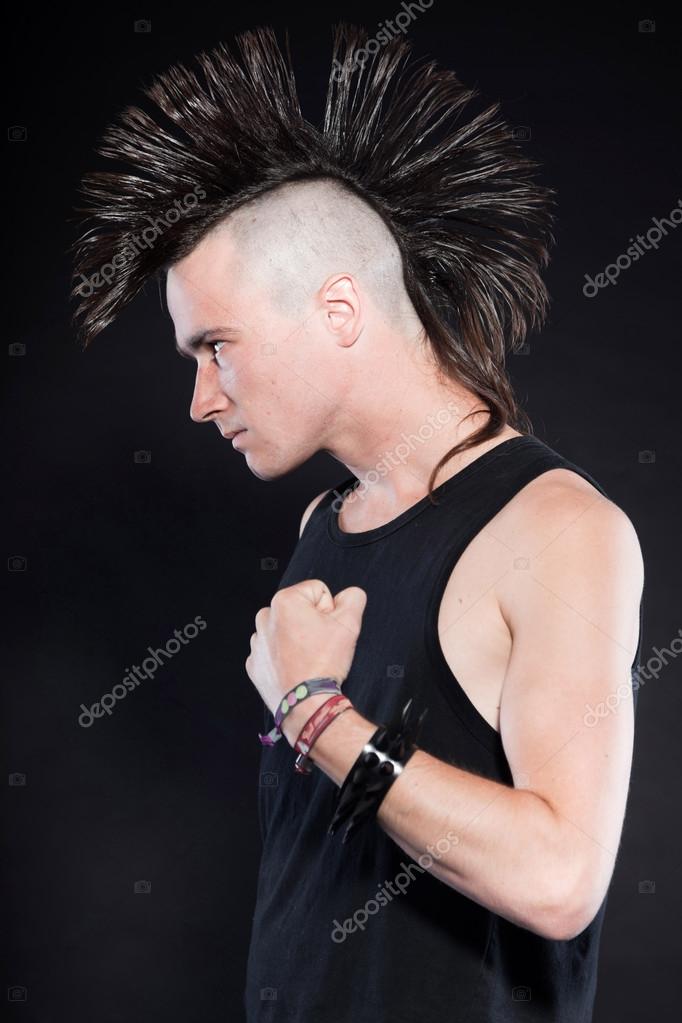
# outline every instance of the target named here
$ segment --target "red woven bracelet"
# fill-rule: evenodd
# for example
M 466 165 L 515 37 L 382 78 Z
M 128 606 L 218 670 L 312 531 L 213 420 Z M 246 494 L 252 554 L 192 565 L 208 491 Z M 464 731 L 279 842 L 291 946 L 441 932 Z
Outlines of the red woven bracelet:
M 320 706 L 307 721 L 294 744 L 294 748 L 298 753 L 294 766 L 297 773 L 308 774 L 312 773 L 312 768 L 309 764 L 309 754 L 315 742 L 330 723 L 340 714 L 352 706 L 351 701 L 340 693 L 331 697 Z

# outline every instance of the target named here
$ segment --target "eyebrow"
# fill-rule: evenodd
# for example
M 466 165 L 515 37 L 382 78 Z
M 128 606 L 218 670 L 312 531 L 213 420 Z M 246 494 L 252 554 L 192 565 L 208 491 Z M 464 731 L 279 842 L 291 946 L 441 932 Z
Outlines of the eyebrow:
M 175 347 L 178 354 L 184 358 L 192 358 L 186 351 L 195 352 L 204 344 L 209 343 L 215 336 L 228 334 L 233 336 L 239 333 L 238 328 L 227 326 L 217 326 L 210 328 L 201 330 L 190 336 L 181 346 L 175 338 Z

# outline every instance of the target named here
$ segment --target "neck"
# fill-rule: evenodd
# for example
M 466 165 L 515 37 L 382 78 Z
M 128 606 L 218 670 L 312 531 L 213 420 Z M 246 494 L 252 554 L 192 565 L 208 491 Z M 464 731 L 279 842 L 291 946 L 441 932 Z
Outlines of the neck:
M 362 482 L 355 492 L 363 504 L 363 515 L 383 510 L 395 511 L 408 506 L 427 494 L 429 479 L 435 465 L 448 451 L 485 425 L 490 415 L 485 404 L 472 393 L 454 382 L 444 380 L 428 351 L 396 348 L 403 356 L 384 359 L 383 366 L 366 367 L 359 382 L 346 393 L 353 395 L 335 417 L 334 442 L 325 449 Z M 496 437 L 454 456 L 440 470 L 434 482 L 436 487 L 485 451 L 519 432 L 507 427 Z

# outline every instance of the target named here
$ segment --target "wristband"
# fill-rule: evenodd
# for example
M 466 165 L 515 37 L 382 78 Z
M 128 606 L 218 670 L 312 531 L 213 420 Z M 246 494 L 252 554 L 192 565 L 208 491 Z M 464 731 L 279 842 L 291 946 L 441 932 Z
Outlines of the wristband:
M 312 768 L 309 764 L 309 754 L 315 742 L 326 728 L 334 719 L 352 706 L 350 700 L 341 694 L 331 697 L 316 710 L 304 726 L 294 744 L 294 748 L 298 753 L 294 767 L 296 772 L 308 775 L 312 773 Z
M 275 714 L 275 727 L 265 735 L 258 733 L 262 745 L 273 746 L 282 736 L 281 724 L 284 718 L 295 705 L 310 696 L 319 693 L 341 694 L 341 690 L 337 680 L 330 677 L 322 677 L 307 680 L 296 685 L 283 697 L 277 707 Z
M 343 845 L 365 820 L 375 815 L 386 794 L 417 748 L 415 744 L 428 708 L 423 711 L 416 722 L 410 720 L 412 704 L 411 697 L 403 708 L 399 721 L 389 726 L 382 724 L 366 744 L 345 779 L 338 796 L 334 815 L 327 834 L 332 835 L 345 820 L 350 819 L 342 840 Z

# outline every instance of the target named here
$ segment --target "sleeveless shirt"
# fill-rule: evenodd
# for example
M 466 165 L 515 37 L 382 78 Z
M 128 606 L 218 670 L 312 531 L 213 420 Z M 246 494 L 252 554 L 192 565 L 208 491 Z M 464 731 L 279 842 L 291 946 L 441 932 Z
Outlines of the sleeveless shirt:
M 570 940 L 548 940 L 504 919 L 440 881 L 408 856 L 372 818 L 343 846 L 342 831 L 327 835 L 339 787 L 316 766 L 308 777 L 293 771 L 295 752 L 284 737 L 275 746 L 262 748 L 258 792 L 259 819 L 263 844 L 244 995 L 247 1023 L 521 1023 L 590 1023 L 596 987 L 598 950 L 606 900 L 584 932 Z M 428 708 L 417 745 L 424 751 L 455 766 L 510 786 L 514 783 L 499 733 L 481 716 L 449 668 L 438 639 L 437 620 L 442 596 L 455 564 L 471 540 L 528 483 L 553 467 L 573 470 L 608 497 L 591 476 L 530 434 L 499 442 L 436 488 L 437 507 L 426 497 L 384 525 L 359 533 L 345 533 L 338 525 L 339 500 L 357 480 L 352 476 L 322 498 L 310 517 L 280 583 L 280 589 L 310 578 L 323 579 L 333 594 L 353 584 L 365 589 L 368 599 L 351 669 L 341 688 L 360 714 L 376 724 L 392 721 L 411 695 L 415 712 Z M 264 707 L 264 733 L 274 720 Z M 634 668 L 642 646 L 642 604 L 640 630 Z

